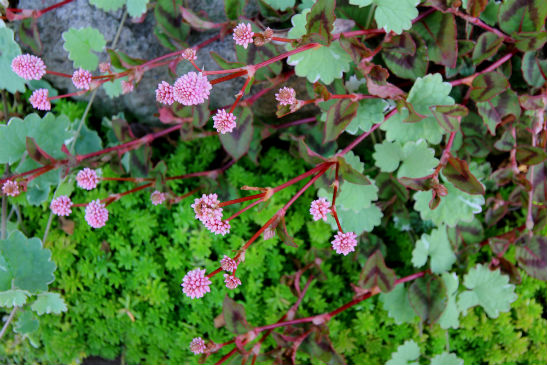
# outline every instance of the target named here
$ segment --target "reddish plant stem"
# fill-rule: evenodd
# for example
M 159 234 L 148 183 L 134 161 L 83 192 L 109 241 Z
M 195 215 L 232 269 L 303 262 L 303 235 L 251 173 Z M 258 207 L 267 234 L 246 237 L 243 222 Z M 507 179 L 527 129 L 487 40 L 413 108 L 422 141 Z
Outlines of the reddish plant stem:
M 237 212 L 227 219 L 225 220 L 228 221 L 232 220 L 246 211 L 257 205 L 263 201 L 259 200 L 256 200 L 256 201 L 243 208 L 239 211 Z
M 142 185 L 121 193 L 114 194 L 106 198 L 100 200 L 101 203 L 106 203 L 106 206 L 118 200 L 122 197 L 127 195 L 147 188 L 153 185 L 153 183 L 147 183 L 149 184 Z M 74 204 L 73 207 L 84 207 L 88 205 L 90 203 L 81 203 L 77 204 Z
M 456 134 L 456 132 L 451 132 L 449 138 L 449 139 L 445 147 L 441 156 L 441 159 L 433 174 L 431 176 L 437 179 L 440 172 L 440 171 L 446 164 L 451 155 L 450 151 Z
M 215 363 L 215 365 L 219 365 L 223 363 L 229 358 L 237 351 L 237 347 L 234 347 L 230 352 L 222 357 L 219 361 Z
M 132 182 L 139 183 L 147 181 L 154 181 L 154 179 L 150 178 L 137 178 L 125 177 L 127 178 L 119 177 L 102 177 L 99 179 L 106 181 L 127 181 Z
M 68 78 L 72 78 L 72 75 L 66 74 L 67 73 L 58 72 L 46 69 L 46 74 Z
M 217 174 L 223 172 L 235 163 L 235 160 L 232 160 L 224 166 L 220 168 L 206 171 L 190 173 L 166 178 L 166 181 L 179 180 L 188 178 L 204 176 Z
M 244 94 L 247 87 L 251 79 L 251 77 L 247 77 L 247 78 L 241 90 L 238 94 L 236 99 L 229 111 L 231 113 L 233 113 L 234 110 L 240 100 Z
M 225 76 L 212 80 L 210 83 L 213 85 L 226 81 L 242 76 L 246 75 L 247 73 L 247 71 L 239 71 L 226 76 Z
M 297 39 L 291 39 L 279 37 L 272 37 L 271 40 L 273 41 L 284 42 L 289 43 L 296 40 Z
M 219 205 L 219 207 L 223 207 L 239 203 L 255 199 L 261 198 L 266 194 L 264 193 L 259 193 L 261 194 L 257 194 L 245 197 L 234 199 L 229 201 L 221 202 Z
M 171 204 L 175 204 L 199 191 L 200 190 L 198 187 L 197 189 L 191 190 L 191 191 L 180 196 L 174 197 L 176 198 L 171 199 Z
M 394 109 L 388 113 L 384 118 L 384 121 L 380 123 L 376 124 L 367 132 L 358 137 L 345 148 L 340 152 L 335 155 L 338 156 L 342 156 L 346 154 L 346 153 L 350 151 L 378 128 L 396 113 L 397 113 L 397 109 Z
M 293 126 L 309 123 L 317 121 L 317 118 L 315 117 L 308 117 L 310 118 L 306 118 L 291 122 L 285 123 L 284 124 L 271 126 L 273 128 L 277 130 L 278 129 L 287 128 Z
M 36 19 L 48 12 L 55 9 L 74 1 L 75 0 L 65 0 L 50 6 L 43 9 L 38 10 L 32 9 L 7 8 L 6 9 L 7 12 L 10 12 L 15 14 L 20 13 L 26 13 L 21 15 L 16 15 L 11 19 L 9 15 L 5 17 L 2 17 L 2 19 L 14 20 L 23 20 L 32 17 Z
M 339 164 L 337 161 L 336 165 L 335 174 L 335 178 L 331 208 L 331 212 L 336 222 L 339 232 L 344 233 L 338 218 L 335 205 L 339 184 Z
M 49 97 L 48 96 L 48 100 L 53 100 L 65 98 L 82 95 L 87 93 L 90 90 L 80 90 L 78 91 L 66 94 Z
M 514 43 L 516 41 L 512 38 L 499 30 L 488 25 L 482 21 L 478 18 L 473 17 L 460 11 L 456 9 L 451 8 L 447 10 L 447 11 L 467 21 L 472 24 L 484 29 L 485 30 L 493 33 L 502 38 L 506 42 Z
M 483 70 L 479 72 L 474 73 L 474 74 L 464 78 L 452 81 L 450 81 L 450 85 L 455 86 L 465 84 L 470 86 L 474 79 L 478 76 L 482 74 L 490 72 L 496 69 L 513 57 L 516 52 L 512 52 L 507 54 Z

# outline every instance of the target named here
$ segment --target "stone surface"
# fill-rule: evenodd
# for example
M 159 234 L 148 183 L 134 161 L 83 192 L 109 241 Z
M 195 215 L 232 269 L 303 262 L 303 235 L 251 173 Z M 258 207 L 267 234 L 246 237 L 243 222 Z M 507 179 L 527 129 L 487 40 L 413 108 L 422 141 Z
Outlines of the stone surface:
M 123 9 L 113 12 L 106 12 L 89 4 L 87 0 L 77 0 L 48 13 L 38 19 L 40 34 L 44 47 L 43 58 L 48 68 L 60 72 L 72 74 L 74 70 L 73 65 L 63 47 L 62 33 L 72 27 L 76 29 L 91 26 L 101 31 L 107 42 L 107 47 L 112 43 L 122 17 Z M 97 94 L 97 99 L 94 104 L 97 111 L 110 115 L 123 111 L 129 115 L 133 114 L 139 120 L 145 122 L 159 122 L 152 114 L 157 113 L 157 104 L 155 100 L 155 90 L 158 83 L 164 80 L 172 84 L 178 77 L 170 73 L 166 65 L 145 73 L 142 79 L 131 94 L 125 95 L 112 99 L 107 96 L 102 88 Z M 160 45 L 153 33 L 155 22 L 153 11 L 149 9 L 142 23 L 134 23 L 128 17 L 121 32 L 116 49 L 136 58 L 151 59 L 170 52 L 169 50 Z M 222 40 L 214 42 L 200 50 L 196 61 L 199 66 L 209 70 L 220 69 L 209 55 L 209 51 L 215 51 L 227 60 L 236 61 L 233 37 L 227 36 Z M 214 86 L 211 94 L 210 105 L 212 109 L 233 103 L 236 94 L 243 84 L 243 79 L 236 79 Z M 189 2 L 188 6 L 197 13 L 205 11 L 211 21 L 218 22 L 225 21 L 223 0 L 209 0 L 203 1 L 195 0 Z M 70 79 L 48 75 L 48 80 L 63 93 L 76 91 Z M 19 8 L 33 9 L 42 8 L 54 4 L 57 0 L 36 1 L 32 0 L 20 0 Z M 189 45 L 194 45 L 215 35 L 215 32 L 202 32 L 192 31 L 188 40 Z M 179 76 L 194 69 L 188 62 L 184 61 L 179 63 L 176 70 Z M 251 1 L 246 11 L 256 12 L 256 3 Z M 109 60 L 106 52 L 99 55 L 101 61 Z M 89 93 L 80 97 L 80 99 L 89 99 Z M 99 75 L 97 70 L 93 75 Z

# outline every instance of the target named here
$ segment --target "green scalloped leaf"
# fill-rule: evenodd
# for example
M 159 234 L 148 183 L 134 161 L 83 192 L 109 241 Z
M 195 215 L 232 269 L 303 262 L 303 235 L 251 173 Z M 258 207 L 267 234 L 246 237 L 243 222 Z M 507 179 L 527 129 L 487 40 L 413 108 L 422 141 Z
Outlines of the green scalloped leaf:
M 49 283 L 53 282 L 56 265 L 51 260 L 51 251 L 43 248 L 41 241 L 37 238 L 27 239 L 20 231 L 13 231 L 7 239 L 0 241 L 0 286 L 0 290 L 5 290 L 9 289 L 12 282 L 14 287 L 18 289 L 26 290 L 32 293 L 42 291 L 46 291 Z
M 113 11 L 117 10 L 123 6 L 126 2 L 126 0 L 89 0 L 90 4 L 91 4 L 100 9 L 106 11 Z
M 31 305 L 31 309 L 39 315 L 52 313 L 57 314 L 67 311 L 67 307 L 62 297 L 58 293 L 46 292 L 38 295 L 36 301 Z
M 379 28 L 383 28 L 388 33 L 392 31 L 399 34 L 406 30 L 410 29 L 412 25 L 412 20 L 418 16 L 417 6 L 421 0 L 350 0 L 350 4 L 362 7 L 367 6 L 372 4 L 376 5 L 375 18 L 377 24 Z
M 444 352 L 442 353 L 437 355 L 432 358 L 431 359 L 430 365 L 464 365 L 464 360 L 460 358 L 456 355 L 453 353 Z
M 137 18 L 141 16 L 146 12 L 148 3 L 149 3 L 149 0 L 127 0 L 126 7 L 127 5 L 127 10 L 129 15 L 134 18 Z
M 288 65 L 295 66 L 295 71 L 296 75 L 307 78 L 309 82 L 314 83 L 319 80 L 326 84 L 331 84 L 336 78 L 342 78 L 344 72 L 349 71 L 352 60 L 350 56 L 340 45 L 338 41 L 334 41 L 330 46 L 322 46 L 292 55 L 287 60 Z M 300 14 L 294 15 L 291 20 L 293 27 L 288 34 L 289 38 L 298 39 L 306 34 L 306 16 L 310 10 L 306 9 Z M 321 63 L 316 61 L 321 59 Z
M 393 318 L 396 324 L 409 323 L 413 322 L 416 315 L 412 308 L 408 299 L 408 293 L 406 287 L 402 284 L 398 284 L 390 293 L 380 293 L 380 300 L 383 304 L 383 308 L 388 312 L 389 317 Z
M 402 345 L 398 346 L 397 350 L 392 353 L 390 360 L 386 361 L 386 365 L 419 365 L 419 362 L 415 361 L 419 358 L 420 354 L 420 349 L 418 345 L 412 340 L 406 340 Z
M 6 27 L 4 23 L 0 21 L 0 76 L 0 89 L 6 89 L 9 93 L 24 92 L 26 88 L 24 79 L 20 77 L 11 70 L 11 61 L 17 56 L 21 54 L 21 50 L 14 38 L 14 32 L 10 28 Z
M 416 268 L 425 265 L 429 256 L 431 258 L 430 265 L 432 273 L 442 273 L 448 271 L 452 266 L 456 260 L 456 257 L 448 239 L 446 227 L 442 226 L 433 230 L 432 230 L 430 234 L 422 234 L 421 238 L 416 242 L 416 246 L 412 252 L 412 263 Z
M 355 184 L 345 181 L 341 185 L 339 194 L 335 203 L 345 210 L 352 210 L 357 213 L 364 208 L 368 208 L 372 205 L 372 201 L 378 200 L 378 188 L 372 181 L 370 185 Z
M 21 313 L 17 321 L 14 325 L 14 330 L 15 332 L 23 335 L 27 335 L 35 331 L 39 328 L 39 321 L 36 317 L 32 312 L 27 310 Z
M 87 27 L 79 29 L 71 28 L 63 33 L 62 37 L 64 41 L 64 48 L 69 54 L 69 59 L 73 61 L 74 68 L 78 68 L 80 67 L 91 71 L 95 70 L 98 66 L 99 61 L 98 56 L 93 52 L 102 52 L 106 44 L 106 40 L 99 30 L 91 27 Z
M 392 142 L 385 140 L 380 144 L 375 144 L 374 147 L 375 152 L 373 153 L 373 157 L 375 160 L 375 166 L 379 167 L 383 172 L 391 172 L 395 171 L 398 167 L 402 158 L 402 148 L 400 144 L 396 142 Z
M 435 168 L 439 162 L 434 156 L 435 152 L 432 148 L 428 148 L 427 143 L 423 140 L 419 140 L 416 142 L 412 141 L 405 144 L 402 149 L 401 154 L 402 157 L 400 166 L 397 175 L 399 177 L 404 177 L 417 178 L 427 176 L 433 173 Z
M 436 105 L 454 105 L 454 99 L 449 96 L 452 86 L 448 83 L 443 81 L 441 74 L 429 74 L 422 78 L 418 78 L 411 89 L 408 96 L 407 101 L 412 104 L 416 112 L 425 116 L 422 120 L 414 123 L 404 123 L 409 115 L 408 109 L 403 109 L 387 120 L 380 128 L 385 131 L 387 140 L 403 142 L 414 141 L 424 138 L 430 143 L 435 144 L 440 143 L 442 136 L 445 132 L 439 125 L 429 108 Z
M 448 296 L 448 300 L 446 308 L 440 317 L 438 322 L 442 329 L 454 328 L 455 329 L 459 327 L 459 316 L 460 312 L 457 305 L 456 301 L 456 297 L 458 290 L 459 283 L 458 276 L 454 273 L 450 273 L 446 272 L 441 275 L 444 282 L 446 288 L 446 292 Z
M 0 292 L 0 306 L 5 307 L 15 307 L 13 306 L 21 307 L 26 303 L 27 299 L 30 294 L 27 290 L 13 289 L 4 291 Z
M 464 277 L 464 286 L 469 289 L 459 294 L 457 305 L 461 312 L 465 312 L 468 309 L 479 304 L 483 308 L 488 316 L 492 318 L 497 318 L 500 312 L 506 312 L 510 310 L 510 306 L 518 297 L 514 291 L 515 286 L 509 283 L 509 277 L 500 273 L 500 270 L 492 271 L 485 265 L 480 264 L 470 270 Z
M 381 123 L 384 119 L 384 110 L 386 106 L 386 102 L 381 99 L 363 99 L 359 101 L 356 115 L 351 122 L 346 128 L 345 131 L 353 135 L 360 133 L 362 131 L 367 133 L 374 124 Z

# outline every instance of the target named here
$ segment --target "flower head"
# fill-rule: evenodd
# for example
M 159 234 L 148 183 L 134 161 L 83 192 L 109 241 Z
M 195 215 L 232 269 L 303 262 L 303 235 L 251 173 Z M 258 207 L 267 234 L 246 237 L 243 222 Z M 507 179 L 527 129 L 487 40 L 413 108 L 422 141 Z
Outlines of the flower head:
M 134 86 L 133 82 L 122 80 L 121 83 L 122 88 L 122 92 L 123 94 L 127 94 L 133 91 L 134 90 Z
M 156 206 L 163 203 L 164 202 L 166 198 L 166 194 L 162 192 L 155 190 L 151 195 L 151 200 L 152 204 Z
M 164 104 L 171 105 L 174 103 L 174 99 L 173 88 L 171 85 L 164 81 L 162 81 L 158 86 L 155 92 L 156 94 L 156 100 L 161 103 Z
M 106 73 L 111 72 L 111 63 L 109 62 L 104 62 L 99 64 L 99 69 L 101 73 Z
M 182 52 L 181 56 L 185 59 L 189 61 L 193 61 L 193 60 L 197 59 L 196 50 L 192 48 L 187 48 Z
M 240 23 L 238 26 L 233 29 L 233 37 L 235 41 L 235 43 L 242 46 L 246 49 L 249 43 L 252 43 L 254 34 L 252 30 L 251 24 L 247 23 L 248 24 Z
M 212 88 L 212 86 L 207 79 L 207 78 L 200 73 L 190 72 L 189 73 L 178 78 L 173 87 L 173 96 L 176 101 L 186 106 L 202 104 L 208 97 Z
M 296 93 L 294 89 L 292 88 L 286 87 L 282 87 L 284 88 L 279 89 L 278 93 L 275 94 L 276 99 L 279 103 L 281 105 L 291 105 L 296 103 L 297 102 L 296 97 Z
M 220 219 L 212 219 L 205 222 L 204 223 L 205 227 L 210 231 L 218 235 L 219 234 L 223 236 L 228 233 L 229 233 L 231 227 L 228 221 L 224 221 Z
M 225 274 L 224 275 L 224 280 L 226 287 L 230 289 L 234 289 L 238 287 L 237 286 L 241 285 L 241 280 L 233 275 Z
M 190 344 L 190 350 L 196 355 L 200 354 L 205 352 L 206 347 L 205 343 L 200 336 L 192 340 Z
M 3 184 L 2 188 L 2 192 L 6 195 L 14 197 L 20 194 L 19 186 L 17 182 L 12 180 L 8 180 Z
M 231 272 L 233 273 L 237 268 L 237 262 L 231 258 L 225 255 L 224 256 L 222 260 L 221 258 L 221 268 L 226 271 Z
M 185 277 L 182 280 L 181 286 L 183 287 L 182 292 L 192 299 L 204 297 L 205 293 L 210 292 L 210 288 L 211 282 L 208 277 L 205 276 L 205 269 L 196 269 L 187 273 Z
M 68 196 L 65 195 L 61 196 L 51 201 L 50 208 L 53 213 L 59 216 L 67 216 L 71 214 L 71 208 L 73 204 L 71 200 Z
M 232 132 L 236 125 L 236 116 L 229 112 L 227 112 L 223 109 L 219 109 L 213 117 L 214 123 L 214 127 L 219 133 L 223 134 Z
M 27 80 L 40 80 L 46 72 L 46 67 L 42 59 L 36 56 L 27 54 L 17 56 L 12 60 L 11 67 L 14 72 L 19 76 Z
M 73 73 L 72 80 L 73 83 L 76 88 L 81 89 L 87 90 L 90 89 L 90 84 L 92 80 L 92 77 L 91 73 L 87 70 L 80 68 Z
M 83 170 L 79 171 L 76 177 L 77 183 L 77 185 L 81 188 L 88 190 L 90 190 L 94 189 L 97 185 L 99 181 L 99 179 L 95 171 L 88 168 L 84 168 Z
M 90 202 L 87 206 L 85 210 L 85 219 L 90 226 L 94 228 L 99 228 L 103 227 L 108 219 L 108 211 L 102 203 L 97 198 L 97 200 Z
M 334 250 L 339 254 L 347 255 L 349 253 L 355 251 L 355 246 L 357 245 L 356 236 L 355 232 L 349 232 L 343 233 L 339 231 L 335 236 L 334 240 L 331 243 Z
M 328 201 L 324 198 L 320 198 L 311 202 L 310 213 L 312 214 L 314 221 L 316 221 L 320 219 L 323 219 L 323 221 L 327 221 L 327 213 L 328 215 L 330 205 Z
M 222 208 L 217 207 L 220 203 L 217 194 L 203 194 L 201 198 L 195 199 L 194 203 L 190 206 L 194 209 L 195 214 L 195 218 L 205 223 L 210 220 L 220 220 L 222 217 Z
M 34 93 L 30 96 L 29 101 L 35 109 L 41 110 L 45 110 L 46 111 L 51 109 L 51 104 L 48 98 L 49 96 L 49 90 L 47 89 L 38 89 L 33 92 Z

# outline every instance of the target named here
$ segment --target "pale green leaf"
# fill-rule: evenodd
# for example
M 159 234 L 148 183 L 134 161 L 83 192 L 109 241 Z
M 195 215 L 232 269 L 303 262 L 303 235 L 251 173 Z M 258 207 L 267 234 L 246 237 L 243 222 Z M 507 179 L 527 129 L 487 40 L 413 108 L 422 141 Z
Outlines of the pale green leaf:
M 456 303 L 456 297 L 458 289 L 459 282 L 458 277 L 455 273 L 444 272 L 441 276 L 445 284 L 446 290 L 448 296 L 448 300 L 447 305 L 444 311 L 440 317 L 438 322 L 442 329 L 454 328 L 455 329 L 459 327 L 459 316 L 460 312 Z
M 424 138 L 430 143 L 435 144 L 439 144 L 445 131 L 440 126 L 428 107 L 435 105 L 454 105 L 454 99 L 449 96 L 451 89 L 451 85 L 443 80 L 441 74 L 429 74 L 422 78 L 418 78 L 411 89 L 409 93 L 407 101 L 411 103 L 417 113 L 425 116 L 425 118 L 417 122 L 411 123 L 404 123 L 409 114 L 407 109 L 402 109 L 384 123 L 380 128 L 386 132 L 386 138 L 390 141 L 396 140 L 402 142 L 414 141 Z
M 122 86 L 121 81 L 124 79 L 115 79 L 117 80 L 105 82 L 102 86 L 103 87 L 105 92 L 110 98 L 114 98 L 120 96 L 122 93 Z
M 67 307 L 62 297 L 58 293 L 46 292 L 38 295 L 36 301 L 31 305 L 31 309 L 39 315 L 41 315 L 45 313 L 49 314 L 50 313 L 59 314 L 67 310 Z
M 515 288 L 513 284 L 509 284 L 509 277 L 501 274 L 499 269 L 493 272 L 485 265 L 480 264 L 470 270 L 464 277 L 464 286 L 470 290 L 459 294 L 457 304 L 460 311 L 464 312 L 471 307 L 479 305 L 483 308 L 488 316 L 492 318 L 497 318 L 500 312 L 506 312 L 510 310 L 510 304 L 516 300 L 517 296 L 514 291 Z
M 98 67 L 99 60 L 97 55 L 92 51 L 100 52 L 104 49 L 106 42 L 104 37 L 99 30 L 91 27 L 78 29 L 72 28 L 62 34 L 62 37 L 64 41 L 64 49 L 69 52 L 69 59 L 72 60 L 75 68 L 79 68 L 80 67 L 92 71 Z
M 453 353 L 444 352 L 435 356 L 431 359 L 430 365 L 464 365 L 464 360 L 458 357 Z
M 446 227 L 442 226 L 433 230 L 432 230 L 430 234 L 422 234 L 421 238 L 416 242 L 416 246 L 412 253 L 412 262 L 415 267 L 421 267 L 427 262 L 427 258 L 431 257 L 430 267 L 433 273 L 441 273 L 449 270 L 456 260 L 456 257 L 449 242 L 447 234 Z
M 398 171 L 398 177 L 404 177 L 417 178 L 426 176 L 432 174 L 439 161 L 434 156 L 435 152 L 432 148 L 428 148 L 427 143 L 423 140 L 419 140 L 416 142 L 408 142 L 403 146 L 401 156 L 402 154 L 402 161 Z
M 13 231 L 7 239 L 0 241 L 0 290 L 6 290 L 11 288 L 12 282 L 14 288 L 26 290 L 32 293 L 47 290 L 47 285 L 54 280 L 55 263 L 51 261 L 51 251 L 43 248 L 41 241 L 37 238 L 27 239 L 20 231 Z
M 9 290 L 0 292 L 0 306 L 5 307 L 12 307 L 16 306 L 19 307 L 23 306 L 26 302 L 27 298 L 30 294 L 27 290 L 14 289 Z
M 274 10 L 284 11 L 295 6 L 295 0 L 264 0 L 264 2 L 271 6 Z
M 340 192 L 335 203 L 345 210 L 352 210 L 356 213 L 365 208 L 370 207 L 372 202 L 378 199 L 378 189 L 374 182 L 368 185 L 353 184 L 346 181 L 341 184 Z
M 25 92 L 25 80 L 21 78 L 11 70 L 11 61 L 17 56 L 21 54 L 21 50 L 14 38 L 14 31 L 2 24 L 4 23 L 0 21 L 0 89 L 4 89 L 11 93 L 20 92 Z
M 381 99 L 361 99 L 359 103 L 356 116 L 354 118 L 346 128 L 345 131 L 353 135 L 360 133 L 362 131 L 367 133 L 374 124 L 381 123 L 384 119 L 384 109 L 386 105 L 385 101 Z
M 31 333 L 35 331 L 39 328 L 39 321 L 34 314 L 30 311 L 26 310 L 20 314 L 17 321 L 14 326 L 14 331 L 19 334 L 26 335 Z
M 419 212 L 422 219 L 427 220 L 431 220 L 435 225 L 439 226 L 445 224 L 448 226 L 453 227 L 460 222 L 469 222 L 474 219 L 474 215 L 480 213 L 485 202 L 483 195 L 470 195 L 458 189 L 452 184 L 446 181 L 442 184 L 447 188 L 448 194 L 442 198 L 438 206 L 433 210 L 430 209 L 428 204 L 431 199 L 432 195 L 431 191 L 419 191 L 415 193 L 413 197 L 415 201 L 414 208 Z
M 7 163 L 11 164 L 19 160 L 26 150 L 26 137 L 32 137 L 42 149 L 53 157 L 58 158 L 66 157 L 61 150 L 62 145 L 66 139 L 70 138 L 70 134 L 67 130 L 70 122 L 66 116 L 62 115 L 58 117 L 51 113 L 46 114 L 42 119 L 38 114 L 33 113 L 26 116 L 24 120 L 17 118 L 11 118 L 7 125 L 0 125 L 0 163 Z
M 344 231 L 351 231 L 359 235 L 363 233 L 372 231 L 374 227 L 379 225 L 381 223 L 381 219 L 383 215 L 382 211 L 374 204 L 366 208 L 362 209 L 356 213 L 352 210 L 341 209 L 337 210 L 338 217 Z M 337 230 L 337 226 L 335 221 L 330 214 L 327 219 L 333 229 Z
M 402 345 L 398 346 L 397 351 L 392 354 L 391 359 L 387 361 L 386 365 L 416 365 L 420 364 L 416 361 L 420 355 L 420 348 L 415 342 L 411 340 L 406 340 Z
M 397 169 L 402 158 L 402 149 L 399 143 L 395 142 L 390 142 L 385 140 L 380 144 L 375 144 L 374 147 L 375 152 L 373 153 L 373 157 L 375 160 L 375 165 L 380 168 L 384 172 L 392 172 Z
M 350 152 L 346 153 L 343 157 L 346 162 L 354 169 L 360 173 L 364 172 L 364 163 L 360 160 L 359 156 L 355 155 L 353 151 L 348 151 Z
M 416 315 L 412 308 L 408 299 L 408 293 L 406 288 L 403 284 L 399 284 L 391 291 L 387 293 L 380 293 L 380 300 L 383 304 L 383 308 L 388 312 L 389 317 L 393 318 L 396 324 L 409 323 L 413 321 Z
M 102 141 L 97 132 L 93 130 L 91 130 L 84 124 L 76 141 L 75 148 L 75 154 L 86 154 L 90 153 L 95 152 L 102 149 Z
M 288 65 L 295 66 L 295 71 L 296 75 L 307 78 L 312 83 L 320 80 L 326 84 L 332 83 L 334 79 L 341 78 L 344 72 L 349 71 L 350 65 L 352 60 L 348 53 L 341 47 L 338 41 L 334 41 L 330 46 L 322 46 L 292 55 L 287 60 Z M 304 13 L 294 15 L 291 20 L 294 27 L 289 32 L 288 36 L 295 39 L 299 38 L 306 34 L 306 15 L 311 10 L 307 9 L 302 12 Z M 316 61 L 321 59 L 321 63 Z
M 142 16 L 146 11 L 147 3 L 148 5 L 149 0 L 127 0 L 127 10 L 129 15 L 134 18 Z
M 90 4 L 91 4 L 102 10 L 107 11 L 113 11 L 117 10 L 123 6 L 126 2 L 126 0 L 89 0 Z
M 379 28 L 384 28 L 387 33 L 392 31 L 398 34 L 401 34 L 403 30 L 407 30 L 411 28 L 412 24 L 412 20 L 418 16 L 418 11 L 416 7 L 421 0 L 350 0 L 350 4 L 361 6 L 359 7 L 367 6 L 373 3 L 377 6 L 375 12 L 375 19 Z

